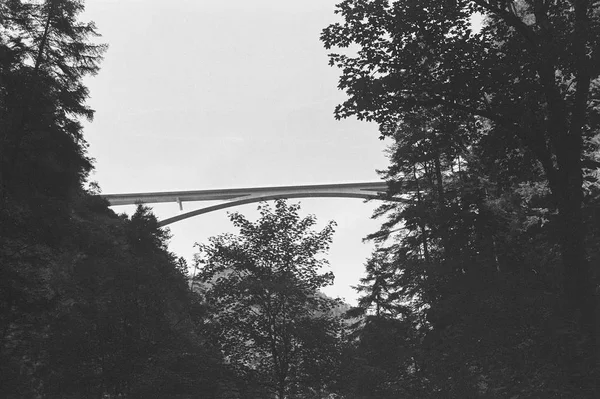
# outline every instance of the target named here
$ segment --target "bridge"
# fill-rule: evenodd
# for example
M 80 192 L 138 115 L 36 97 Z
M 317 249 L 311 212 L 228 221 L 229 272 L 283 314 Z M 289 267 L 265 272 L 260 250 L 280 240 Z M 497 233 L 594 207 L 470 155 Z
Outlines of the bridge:
M 321 197 L 335 197 L 373 199 L 400 201 L 400 198 L 387 196 L 387 184 L 383 182 L 370 182 L 366 183 L 357 183 L 314 185 L 226 189 L 143 193 L 113 194 L 100 195 L 110 202 L 110 206 L 172 202 L 178 203 L 181 211 L 183 211 L 183 203 L 195 201 L 227 201 L 227 202 L 187 212 L 159 221 L 159 226 L 165 226 L 191 217 L 226 208 L 256 202 L 278 199 Z

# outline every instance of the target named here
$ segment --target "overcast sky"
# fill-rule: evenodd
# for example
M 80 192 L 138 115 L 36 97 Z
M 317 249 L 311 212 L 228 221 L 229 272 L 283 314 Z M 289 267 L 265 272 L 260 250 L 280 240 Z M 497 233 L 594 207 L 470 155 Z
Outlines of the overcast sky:
M 84 18 L 95 21 L 103 41 L 110 46 L 99 74 L 87 82 L 91 92 L 90 105 L 97 111 L 94 122 L 85 128 L 91 156 L 96 159 L 96 172 L 90 179 L 98 181 L 104 193 L 144 192 L 378 181 L 376 170 L 386 168 L 385 144 L 378 139 L 377 126 L 352 120 L 334 121 L 333 108 L 345 98 L 337 89 L 338 70 L 328 66 L 327 52 L 319 40 L 320 30 L 337 19 L 333 12 L 336 0 L 212 0 L 88 0 Z M 380 222 L 369 219 L 377 203 L 366 203 L 358 199 L 321 199 L 301 199 L 303 213 L 314 213 L 323 225 L 328 220 L 335 220 L 338 225 L 328 258 L 337 283 L 327 293 L 354 302 L 356 294 L 349 286 L 357 283 L 373 244 L 362 244 L 362 237 L 377 229 Z M 205 242 L 208 237 L 233 230 L 225 209 L 173 224 L 170 250 L 191 261 L 194 242 Z M 177 214 L 179 210 L 175 203 L 153 206 L 159 219 Z M 254 218 L 257 203 L 230 209 Z M 211 203 L 184 203 L 185 211 L 206 206 Z M 115 207 L 116 212 L 131 211 L 131 207 Z

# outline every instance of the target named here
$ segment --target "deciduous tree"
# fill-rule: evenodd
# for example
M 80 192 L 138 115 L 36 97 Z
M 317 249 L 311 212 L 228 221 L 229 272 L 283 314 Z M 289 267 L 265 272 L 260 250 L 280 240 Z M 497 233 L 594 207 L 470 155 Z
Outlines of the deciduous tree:
M 239 235 L 223 235 L 211 238 L 209 243 L 199 246 L 200 251 L 196 259 L 201 268 L 198 278 L 206 287 L 205 295 L 212 312 L 210 330 L 218 341 L 227 359 L 241 371 L 245 369 L 258 370 L 268 385 L 275 389 L 279 398 L 284 399 L 289 391 L 295 390 L 300 386 L 324 385 L 327 381 L 315 381 L 306 377 L 314 374 L 314 367 L 325 370 L 332 361 L 331 346 L 338 332 L 337 322 L 328 313 L 336 302 L 319 293 L 319 289 L 332 283 L 333 279 L 331 272 L 320 272 L 328 262 L 321 256 L 329 249 L 335 223 L 330 222 L 320 231 L 312 230 L 317 221 L 314 216 L 300 217 L 298 204 L 289 205 L 283 200 L 277 200 L 274 208 L 264 202 L 259 206 L 260 218 L 253 223 L 237 212 L 230 215 L 231 221 L 240 231 Z
M 410 115 L 436 109 L 446 115 L 468 115 L 490 124 L 485 134 L 496 135 L 503 131 L 510 140 L 518 140 L 522 149 L 534 155 L 544 172 L 559 216 L 556 228 L 559 235 L 563 262 L 563 285 L 569 302 L 581 311 L 583 327 L 592 341 L 596 339 L 594 274 L 586 256 L 585 239 L 586 233 L 582 209 L 584 201 L 584 177 L 599 164 L 590 161 L 590 148 L 597 148 L 590 139 L 598 133 L 592 111 L 598 105 L 596 89 L 600 70 L 600 12 L 598 2 L 589 0 L 558 1 L 528 0 L 498 2 L 490 0 L 421 1 L 399 0 L 344 0 L 337 5 L 336 12 L 343 20 L 326 28 L 320 37 L 327 48 L 349 48 L 357 50 L 330 55 L 330 64 L 343 70 L 338 86 L 348 94 L 348 99 L 335 110 L 337 118 L 352 116 L 377 122 L 382 136 L 403 135 Z M 472 17 L 480 14 L 485 18 L 481 31 L 473 28 Z M 445 131 L 451 141 L 457 139 L 454 131 Z

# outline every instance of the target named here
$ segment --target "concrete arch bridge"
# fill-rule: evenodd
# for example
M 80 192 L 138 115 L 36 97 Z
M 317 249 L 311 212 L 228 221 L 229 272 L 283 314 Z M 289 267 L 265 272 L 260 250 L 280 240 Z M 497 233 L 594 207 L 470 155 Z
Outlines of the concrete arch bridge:
M 142 203 L 147 204 L 154 203 L 177 202 L 182 212 L 184 202 L 205 201 L 227 201 L 223 203 L 187 212 L 159 221 L 159 226 L 165 226 L 189 218 L 206 213 L 240 205 L 268 200 L 300 198 L 329 197 L 372 199 L 395 201 L 400 201 L 400 198 L 386 195 L 388 185 L 384 182 L 369 182 L 365 183 L 356 183 L 268 187 L 227 189 L 163 192 L 116 194 L 100 195 L 108 200 L 111 206 L 128 205 Z

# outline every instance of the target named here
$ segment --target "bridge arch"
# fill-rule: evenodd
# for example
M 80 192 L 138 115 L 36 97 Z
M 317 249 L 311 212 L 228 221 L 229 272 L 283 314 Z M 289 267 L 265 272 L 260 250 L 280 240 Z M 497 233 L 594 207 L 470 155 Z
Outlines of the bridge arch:
M 387 186 L 385 182 L 371 182 L 369 183 L 357 183 L 297 186 L 270 187 L 212 190 L 184 191 L 101 195 L 113 206 L 146 203 L 177 202 L 183 211 L 183 202 L 220 200 L 226 202 L 184 213 L 159 221 L 159 226 L 165 226 L 186 219 L 203 214 L 227 208 L 256 202 L 279 199 L 327 197 L 373 199 L 396 201 L 401 201 L 398 197 L 386 196 Z
M 189 218 L 203 214 L 227 208 L 256 202 L 280 199 L 305 198 L 325 197 L 350 198 L 375 199 L 383 199 L 383 197 L 376 194 L 367 195 L 367 194 L 334 194 L 323 193 L 309 194 L 301 194 L 285 194 L 277 195 L 255 196 L 249 198 L 239 199 L 228 202 L 207 207 L 191 211 L 181 214 L 159 221 L 159 226 L 164 226 Z

